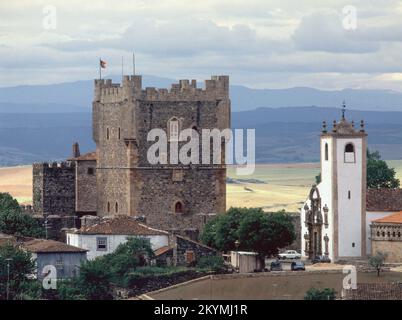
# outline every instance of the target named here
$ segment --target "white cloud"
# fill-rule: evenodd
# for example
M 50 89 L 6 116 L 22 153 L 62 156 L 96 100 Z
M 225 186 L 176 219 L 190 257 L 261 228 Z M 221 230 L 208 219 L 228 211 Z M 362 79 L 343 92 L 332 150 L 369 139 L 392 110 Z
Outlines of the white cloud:
M 381 2 L 370 0 L 334 0 L 330 1 L 308 0 L 301 2 L 289 0 L 208 0 L 196 2 L 181 0 L 122 0 L 118 2 L 103 0 L 86 2 L 75 0 L 66 1 L 20 0 L 0 3 L 0 58 L 2 59 L 0 85 L 18 84 L 72 80 L 97 77 L 97 60 L 100 56 L 109 61 L 108 73 L 120 73 L 122 54 L 129 61 L 132 51 L 136 51 L 138 71 L 145 73 L 175 78 L 204 78 L 214 74 L 223 73 L 231 75 L 232 82 L 257 87 L 270 86 L 274 87 L 309 86 L 325 88 L 358 87 L 366 86 L 382 88 L 395 88 L 401 84 L 398 75 L 402 72 L 400 53 L 402 49 L 402 2 L 395 0 L 385 0 Z M 56 31 L 45 31 L 42 27 L 42 7 L 53 3 L 57 7 L 58 22 Z M 358 15 L 358 27 L 353 31 L 342 29 L 342 8 L 346 5 L 355 5 Z

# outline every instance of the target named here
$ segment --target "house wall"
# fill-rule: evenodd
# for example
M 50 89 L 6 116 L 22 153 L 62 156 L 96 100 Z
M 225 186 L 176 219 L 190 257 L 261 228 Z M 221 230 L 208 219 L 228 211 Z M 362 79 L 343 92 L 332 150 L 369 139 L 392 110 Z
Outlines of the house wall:
M 38 253 L 33 256 L 36 258 L 37 274 L 38 279 L 43 279 L 44 276 L 43 271 L 44 267 L 48 265 L 52 265 L 56 267 L 57 273 L 57 279 L 65 279 L 73 277 L 79 275 L 79 268 L 83 262 L 87 260 L 87 252 L 73 252 L 69 253 Z M 62 262 L 63 268 L 58 267 L 58 262 Z
M 374 255 L 378 252 L 383 252 L 387 253 L 386 263 L 401 263 L 402 261 L 402 241 L 373 240 L 372 243 L 372 250 L 371 254 Z
M 372 212 L 367 211 L 366 214 L 366 251 L 368 255 L 372 254 L 372 247 L 371 242 L 372 244 L 371 234 L 371 230 L 370 226 L 373 220 L 379 219 L 390 215 L 396 213 L 394 212 L 387 211 L 383 212 L 378 212 L 370 211 Z
M 128 238 L 134 236 L 124 235 L 88 235 L 68 233 L 67 236 L 67 244 L 88 250 L 87 256 L 89 261 L 97 257 L 114 252 L 119 245 L 126 242 Z M 146 238 L 150 240 L 152 249 L 156 250 L 169 244 L 169 235 L 155 235 L 153 236 L 141 236 L 141 238 Z M 107 250 L 97 251 L 97 237 L 107 238 Z

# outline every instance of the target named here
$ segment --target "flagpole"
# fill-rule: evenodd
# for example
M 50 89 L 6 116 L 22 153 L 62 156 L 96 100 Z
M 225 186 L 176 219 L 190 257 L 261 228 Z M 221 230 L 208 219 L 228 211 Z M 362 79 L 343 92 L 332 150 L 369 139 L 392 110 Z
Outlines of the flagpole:
M 123 80 L 124 72 L 124 59 L 122 55 L 121 62 L 121 72 L 122 78 Z
M 133 51 L 133 75 L 135 75 L 135 55 Z

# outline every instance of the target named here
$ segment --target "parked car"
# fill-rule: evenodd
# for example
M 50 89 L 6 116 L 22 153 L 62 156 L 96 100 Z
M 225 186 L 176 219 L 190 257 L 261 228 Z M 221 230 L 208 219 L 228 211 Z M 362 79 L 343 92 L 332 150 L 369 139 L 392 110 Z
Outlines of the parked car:
M 320 263 L 331 263 L 331 261 L 328 256 L 316 256 L 312 261 L 313 264 Z
M 295 261 L 291 263 L 291 270 L 294 271 L 305 271 L 305 266 L 303 262 L 299 261 Z
M 301 254 L 294 250 L 286 250 L 285 252 L 281 253 L 278 255 L 279 259 L 301 259 Z
M 282 263 L 279 261 L 272 261 L 270 267 L 270 271 L 283 271 L 282 267 Z

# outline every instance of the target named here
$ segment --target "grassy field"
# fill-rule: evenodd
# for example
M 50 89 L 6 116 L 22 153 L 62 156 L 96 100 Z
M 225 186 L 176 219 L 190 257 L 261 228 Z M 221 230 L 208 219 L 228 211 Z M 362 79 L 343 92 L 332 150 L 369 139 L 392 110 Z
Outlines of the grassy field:
M 267 211 L 274 211 L 282 209 L 295 212 L 299 209 L 307 196 L 310 187 L 315 181 L 315 177 L 319 172 L 319 163 L 300 163 L 298 164 L 275 164 L 257 165 L 256 169 L 253 175 L 247 176 L 238 176 L 234 167 L 230 167 L 228 170 L 229 183 L 227 185 L 227 207 L 235 206 L 246 207 L 261 207 Z M 20 166 L 18 167 L 0 168 L 0 192 L 8 192 L 14 196 L 21 203 L 30 203 L 32 200 L 32 166 Z M 402 181 L 402 160 L 389 161 L 390 166 L 396 169 L 398 178 Z

